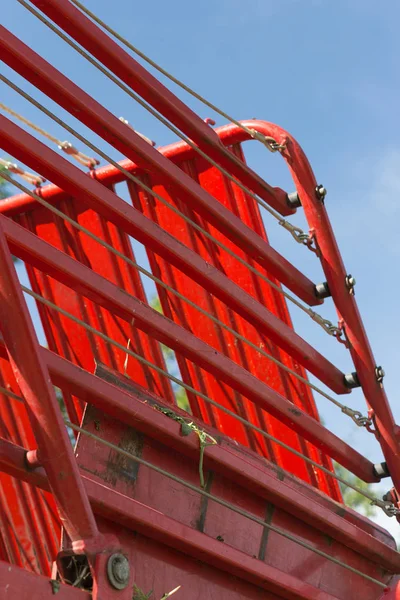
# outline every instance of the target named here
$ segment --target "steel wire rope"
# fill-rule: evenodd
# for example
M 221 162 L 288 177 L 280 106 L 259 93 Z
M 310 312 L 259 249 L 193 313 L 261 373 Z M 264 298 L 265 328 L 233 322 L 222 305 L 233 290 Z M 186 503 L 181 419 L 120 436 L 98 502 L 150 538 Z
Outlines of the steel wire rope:
M 133 52 L 142 58 L 146 62 L 171 81 L 215 112 L 240 128 L 252 137 L 258 141 L 265 144 L 263 135 L 256 131 L 247 127 L 237 120 L 214 105 L 159 65 L 127 40 L 103 21 L 80 2 L 77 0 L 70 0 L 88 16 L 99 25 Z
M 118 163 L 57 116 L 3 75 L 0 73 L 0 80 L 24 98 L 47 116 L 81 141 L 98 154 L 105 160 L 111 164 L 129 179 L 145 191 L 158 200 L 204 236 L 221 248 L 275 290 L 300 309 L 321 327 L 324 331 L 330 335 L 340 339 L 342 332 L 339 328 L 334 326 L 328 319 L 326 319 L 301 302 L 289 293 L 284 290 L 278 285 L 241 257 L 203 228 L 172 205 L 159 194 L 142 182 L 141 179 L 133 175 Z
M 286 220 L 276 211 L 262 200 L 248 188 L 217 163 L 204 152 L 176 127 L 144 101 L 126 85 L 104 67 L 77 44 L 67 36 L 47 19 L 32 7 L 24 0 L 16 0 L 22 5 L 52 31 L 82 56 L 150 113 L 158 120 L 210 163 L 232 182 L 236 184 L 240 189 L 250 196 L 261 206 L 274 217 L 283 228 L 289 231 L 294 239 L 298 242 L 309 247 L 312 243 L 312 238 L 299 227 L 293 225 Z M 272 142 L 277 143 L 271 137 Z
M 37 201 L 54 214 L 70 223 L 73 227 L 84 233 L 89 237 L 136 269 L 144 275 L 197 310 L 202 314 L 227 331 L 239 340 L 248 345 L 260 354 L 293 376 L 298 380 L 325 398 L 339 408 L 359 426 L 366 427 L 372 424 L 370 419 L 364 416 L 359 412 L 343 404 L 329 394 L 265 351 L 249 340 L 244 336 L 207 311 L 163 281 L 154 275 L 149 271 L 103 240 L 63 212 L 15 180 L 6 173 L 2 173 L 3 178 Z
M 25 286 L 21 285 L 23 292 L 34 298 L 38 301 L 63 315 L 93 334 L 133 357 L 141 363 L 153 369 L 158 373 L 168 378 L 173 382 L 199 397 L 240 422 L 244 425 L 256 431 L 266 438 L 292 453 L 353 490 L 367 498 L 375 505 L 383 509 L 388 516 L 393 516 L 398 513 L 388 514 L 385 509 L 394 505 L 391 502 L 383 501 L 372 496 L 357 486 L 349 482 L 317 462 L 301 453 L 234 412 L 221 405 L 203 393 L 156 365 L 139 354 L 121 344 L 62 308 Z
M 63 417 L 66 426 L 100 443 L 106 447 L 129 459 L 155 471 L 156 472 L 221 505 L 269 530 L 274 532 L 299 545 L 348 570 L 370 581 L 383 588 L 387 588 L 387 585 L 315 547 L 294 536 L 280 528 L 270 524 L 242 509 L 181 478 L 154 464 L 125 450 L 97 435 L 71 422 L 67 418 Z M 0 392 L 9 396 L 9 391 L 5 388 L 0 387 Z M 19 395 L 18 401 L 25 402 L 23 397 Z M 12 398 L 16 399 L 14 393 Z

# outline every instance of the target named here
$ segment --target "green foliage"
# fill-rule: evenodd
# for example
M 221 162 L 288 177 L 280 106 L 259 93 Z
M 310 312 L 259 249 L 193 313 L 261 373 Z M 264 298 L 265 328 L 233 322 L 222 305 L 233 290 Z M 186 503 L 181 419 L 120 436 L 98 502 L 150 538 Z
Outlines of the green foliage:
M 175 377 L 180 377 L 179 371 L 174 351 L 170 348 L 162 344 L 161 343 L 161 348 L 168 371 Z M 172 384 L 178 407 L 190 413 L 190 407 L 186 390 L 182 387 L 176 384 Z M 159 313 L 163 314 L 163 312 L 159 297 L 155 296 L 150 302 L 150 306 Z
M 370 518 L 376 516 L 376 507 L 372 505 L 369 499 L 361 495 L 354 490 L 339 482 L 343 497 L 344 504 Z M 344 479 L 353 485 L 374 496 L 375 495 L 370 485 L 366 483 L 348 471 L 343 467 L 337 464 L 335 466 L 336 474 Z

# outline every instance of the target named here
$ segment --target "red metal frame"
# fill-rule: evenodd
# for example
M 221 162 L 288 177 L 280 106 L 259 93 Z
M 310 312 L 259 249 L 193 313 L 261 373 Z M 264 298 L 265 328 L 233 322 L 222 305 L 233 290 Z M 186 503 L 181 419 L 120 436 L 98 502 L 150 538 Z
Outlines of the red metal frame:
M 192 528 L 178 523 L 173 519 L 109 488 L 83 475 L 86 489 L 96 514 L 120 523 L 129 528 L 196 559 L 204 562 L 253 584 L 271 593 L 277 594 L 279 598 L 302 600 L 339 600 L 336 597 L 266 564 L 216 540 Z M 0 442 L 0 458 L 6 457 L 2 466 L 29 482 L 32 473 L 23 468 L 24 450 L 5 442 Z M 38 469 L 33 476 L 38 484 L 46 490 L 48 485 L 42 470 Z
M 366 481 L 377 481 L 373 474 L 373 464 L 340 440 L 314 419 L 293 406 L 290 402 L 244 369 L 185 330 L 119 289 L 111 283 L 89 269 L 2 216 L 0 220 L 10 244 L 11 252 L 72 288 L 78 290 L 88 298 L 130 323 L 134 315 L 136 327 L 146 331 L 163 343 L 183 354 L 206 370 L 215 375 L 258 405 L 282 420 L 322 450 L 330 455 Z
M 166 185 L 236 244 L 244 249 L 257 263 L 266 268 L 290 289 L 310 305 L 321 304 L 315 293 L 315 285 L 274 250 L 259 236 L 228 210 L 223 207 L 188 176 L 172 164 L 134 132 L 82 90 L 4 28 L 0 27 L 0 43 L 3 59 L 7 64 L 40 89 L 48 96 L 124 154 L 146 169 L 150 168 L 159 174 Z
M 0 116 L 0 141 L 3 148 L 33 168 L 47 175 L 63 186 L 65 190 L 99 212 L 104 217 L 152 249 L 205 287 L 251 323 L 262 330 L 284 349 L 292 354 L 296 360 L 337 393 L 342 394 L 350 391 L 345 385 L 344 374 L 286 325 L 225 276 L 222 272 L 212 267 L 194 252 L 176 240 L 140 213 L 94 179 L 88 177 L 80 170 L 5 118 Z
M 151 105 L 163 114 L 167 114 L 169 119 L 203 150 L 207 154 L 223 167 L 235 176 L 283 215 L 293 214 L 296 210 L 288 206 L 286 193 L 279 188 L 272 188 L 247 166 L 228 151 L 221 143 L 214 131 L 176 96 L 145 69 L 129 54 L 108 36 L 79 10 L 69 2 L 37 0 L 31 2 L 64 29 L 74 39 L 105 65 L 130 87 L 138 93 Z
M 99 534 L 87 497 L 82 484 L 71 445 L 58 406 L 54 391 L 48 380 L 47 369 L 41 358 L 38 342 L 20 286 L 0 222 L 0 270 L 2 275 L 0 279 L 0 325 L 8 355 L 17 381 L 29 408 L 28 412 L 35 437 L 40 447 L 41 461 L 46 470 L 52 490 L 56 498 L 62 519 L 73 542 L 91 540 L 95 540 Z M 62 456 L 62 476 L 60 472 L 60 456 Z M 70 490 L 69 495 L 64 494 L 66 487 Z
M 239 578 L 233 598 L 258 598 L 263 589 L 270 599 L 341 600 L 345 591 L 357 589 L 366 600 L 376 600 L 380 593 L 359 574 L 368 573 L 386 585 L 392 572 L 400 571 L 399 557 L 385 534 L 310 487 L 219 434 L 223 430 L 251 446 L 251 435 L 192 398 L 197 428 L 203 428 L 219 442 L 206 449 L 206 489 L 246 511 L 295 534 L 295 539 L 282 538 L 243 515 L 216 504 L 212 498 L 195 500 L 178 480 L 167 482 L 158 470 L 152 476 L 143 462 L 139 475 L 130 471 L 129 462 L 115 467 L 113 453 L 85 436 L 78 437 L 74 460 L 51 383 L 62 388 L 71 418 L 102 438 L 147 458 L 167 471 L 185 475 L 188 482 L 198 482 L 199 437 L 185 434 L 166 408 L 174 401 L 171 386 L 158 377 L 152 388 L 145 373 L 137 374 L 138 364 L 131 362 L 129 373 L 135 384 L 113 371 L 89 373 L 91 356 L 116 370 L 123 371 L 124 351 L 117 353 L 94 336 L 79 340 L 78 324 L 69 333 L 66 319 L 42 307 L 40 313 L 51 348 L 79 364 L 74 364 L 38 344 L 11 258 L 10 252 L 25 260 L 33 289 L 123 343 L 136 336 L 141 354 L 159 366 L 164 367 L 159 345 L 162 342 L 176 351 L 183 379 L 219 401 L 242 412 L 253 424 L 270 427 L 278 438 L 303 451 L 331 469 L 327 453 L 367 482 L 377 481 L 372 463 L 320 425 L 312 398 L 297 392 L 284 398 L 285 384 L 294 385 L 291 377 L 281 381 L 275 366 L 263 377 L 252 362 L 254 357 L 241 348 L 226 350 L 235 341 L 221 328 L 210 335 L 212 324 L 202 324 L 196 311 L 177 301 L 162 286 L 158 290 L 165 317 L 148 307 L 138 272 L 130 283 L 121 261 L 103 248 L 80 238 L 63 220 L 47 219 L 47 210 L 35 206 L 34 215 L 18 212 L 27 200 L 18 198 L 5 203 L 0 210 L 13 214 L 20 225 L 0 214 L 0 340 L 1 376 L 17 393 L 20 387 L 38 444 L 38 452 L 28 440 L 25 449 L 0 439 L 0 466 L 6 474 L 53 491 L 71 540 L 64 539 L 63 550 L 87 554 L 94 579 L 93 598 L 130 600 L 134 581 L 149 581 L 143 570 L 158 572 L 161 564 L 176 568 L 183 578 L 189 564 L 200 582 L 203 567 L 213 595 L 231 600 L 232 575 Z M 130 181 L 129 186 L 134 207 L 118 198 L 111 186 L 122 176 L 110 167 L 89 177 L 5 118 L 0 116 L 0 141 L 7 152 L 50 179 L 64 191 L 54 187 L 36 192 L 59 203 L 62 197 L 62 210 L 132 258 L 129 235 L 146 245 L 152 272 L 184 293 L 189 285 L 192 299 L 260 344 L 258 334 L 271 339 L 271 350 L 304 377 L 306 368 L 338 394 L 348 393 L 343 373 L 294 332 L 280 296 L 257 294 L 257 288 L 248 272 L 242 274 L 233 261 L 188 228 Z M 272 188 L 246 166 L 241 148 L 235 145 L 251 137 L 251 129 L 280 143 L 313 235 L 394 484 L 400 489 L 399 434 L 382 387 L 375 374 L 375 362 L 346 275 L 315 178 L 300 145 L 280 127 L 259 121 L 244 121 L 245 130 L 227 125 L 216 133 L 67 0 L 32 0 L 33 3 L 186 134 L 219 164 L 283 214 L 293 213 L 281 188 Z M 124 164 L 249 262 L 255 262 L 310 305 L 320 304 L 314 283 L 269 246 L 257 205 L 182 143 L 159 152 L 9 32 L 0 28 L 3 60 L 21 75 L 133 161 Z M 136 570 L 131 572 L 129 586 L 121 594 L 110 587 L 105 568 L 110 552 L 124 552 Z M 361 572 L 351 574 L 296 543 L 296 537 L 324 549 Z M 305 480 L 339 498 L 337 487 L 293 467 Z M 27 599 L 29 576 L 24 574 L 12 590 Z M 38 536 L 41 530 L 33 520 L 23 525 Z M 262 438 L 261 455 L 275 456 Z M 389 598 L 398 596 L 396 580 L 387 592 Z M 46 595 L 44 580 L 38 578 L 36 591 Z M 63 586 L 60 593 L 67 598 L 79 596 Z M 2 587 L 0 562 L 0 598 L 7 597 L 7 589 Z M 192 157 L 190 163 L 178 160 L 180 156 Z M 218 433 L 206 423 L 218 423 Z M 173 580 L 166 571 L 163 582 Z M 70 351 L 76 339 L 77 353 Z

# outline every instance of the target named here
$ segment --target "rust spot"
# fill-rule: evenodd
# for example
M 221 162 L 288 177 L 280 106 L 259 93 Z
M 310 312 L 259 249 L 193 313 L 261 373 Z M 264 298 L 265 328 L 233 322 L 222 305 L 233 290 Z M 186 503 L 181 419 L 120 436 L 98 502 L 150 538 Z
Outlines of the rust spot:
M 297 417 L 301 416 L 302 414 L 303 413 L 299 410 L 295 408 L 289 408 L 289 412 L 291 413 Z

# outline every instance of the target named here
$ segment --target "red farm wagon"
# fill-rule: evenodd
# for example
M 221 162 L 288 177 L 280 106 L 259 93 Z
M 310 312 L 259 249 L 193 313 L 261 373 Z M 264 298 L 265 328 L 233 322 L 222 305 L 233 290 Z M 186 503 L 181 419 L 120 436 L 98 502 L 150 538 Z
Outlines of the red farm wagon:
M 1 176 L 20 191 L 0 202 L 0 599 L 141 600 L 181 599 L 399 600 L 400 557 L 390 533 L 344 504 L 341 490 L 348 484 L 389 516 L 400 520 L 399 434 L 383 386 L 384 371 L 376 363 L 355 301 L 355 280 L 345 269 L 325 207 L 326 188 L 319 184 L 299 143 L 281 127 L 262 120 L 236 121 L 206 102 L 229 122 L 220 128 L 198 116 L 134 58 L 136 50 L 76 0 L 18 0 L 31 13 L 173 131 L 177 143 L 158 148 L 2 26 L 0 43 L 2 60 L 27 86 L 1 75 L 2 82 L 76 139 L 74 144 L 58 140 L 14 110 L 1 103 L 0 145 L 5 156 Z M 375 464 L 321 423 L 314 396 L 318 395 L 359 426 L 358 435 L 371 436 L 380 443 L 381 453 Z M 245 149 L 251 140 L 285 164 L 293 182 L 290 190 L 271 186 L 246 164 Z M 327 345 L 338 344 L 352 366 L 345 373 L 293 328 L 292 311 L 300 310 L 309 327 L 319 327 Z M 315 282 L 270 245 L 263 214 L 270 225 L 320 269 Z M 46 106 L 62 109 L 101 140 L 95 144 Z M 375 483 L 390 477 L 385 498 L 374 496 L 353 481 Z M 352 392 L 361 387 L 365 409 L 354 409 Z M 103 142 L 125 158 L 119 162 L 97 146 Z M 327 304 L 337 310 L 337 321 L 323 317 Z M 305 218 L 307 227 L 295 225 L 297 217 Z

